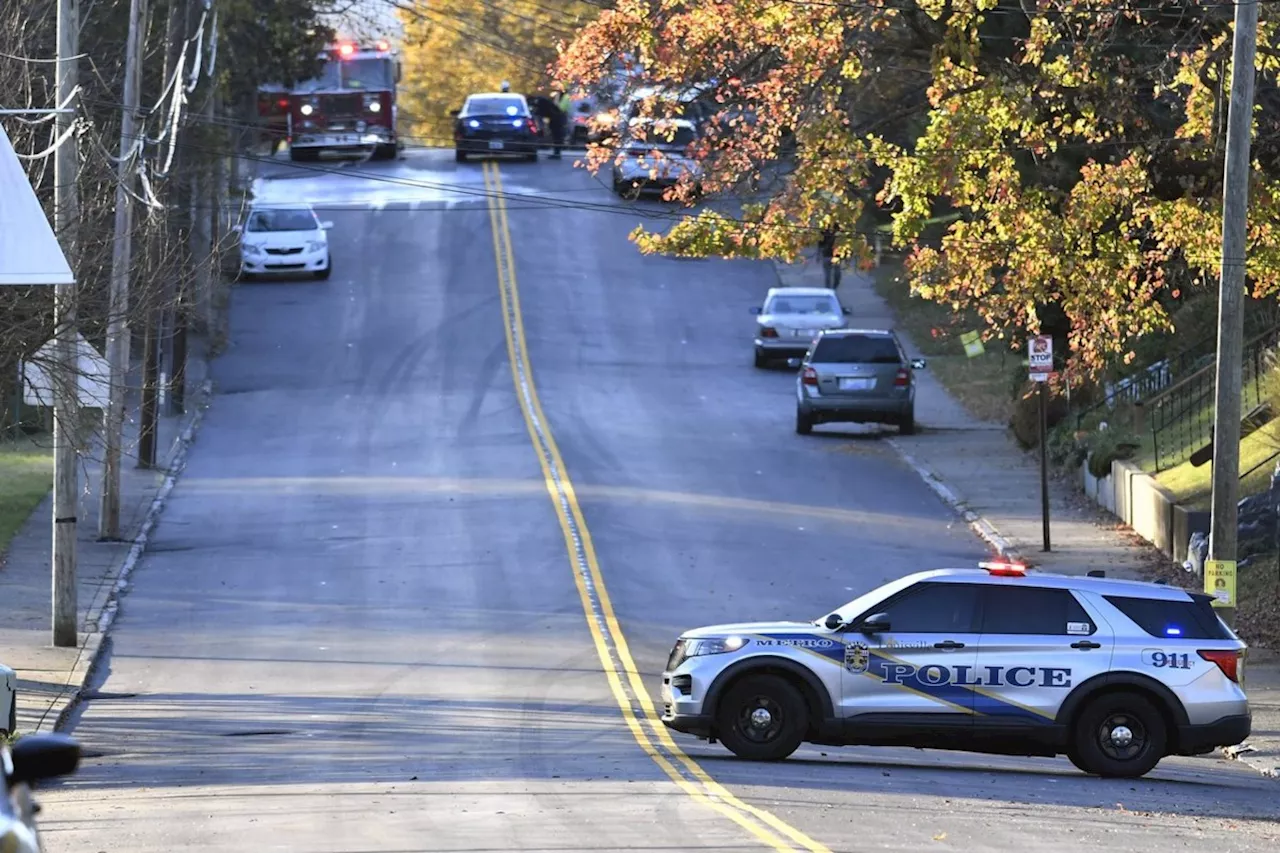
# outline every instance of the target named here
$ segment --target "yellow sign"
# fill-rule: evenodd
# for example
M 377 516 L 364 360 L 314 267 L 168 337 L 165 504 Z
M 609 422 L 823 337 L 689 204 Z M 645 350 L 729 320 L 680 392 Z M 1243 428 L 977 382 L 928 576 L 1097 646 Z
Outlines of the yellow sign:
M 972 331 L 961 334 L 961 340 L 966 354 L 970 359 L 984 354 L 985 350 L 979 331 Z
M 1212 604 L 1216 607 L 1236 607 L 1236 589 L 1237 565 L 1235 561 L 1206 561 L 1204 565 L 1204 592 L 1214 597 Z

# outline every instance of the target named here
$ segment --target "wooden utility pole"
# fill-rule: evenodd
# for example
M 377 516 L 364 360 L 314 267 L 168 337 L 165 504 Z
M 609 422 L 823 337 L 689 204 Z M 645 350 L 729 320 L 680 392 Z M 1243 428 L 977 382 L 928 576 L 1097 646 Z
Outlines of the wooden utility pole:
M 54 396 L 54 468 L 52 558 L 52 636 L 55 647 L 78 646 L 77 566 L 78 454 L 76 447 L 79 429 L 76 310 L 76 288 L 74 283 L 55 286 L 55 343 L 58 363 L 51 384 Z M 78 83 L 78 40 L 79 26 L 78 0 L 58 0 L 56 30 L 57 41 L 55 70 L 57 95 L 56 138 L 63 140 L 54 155 L 55 206 L 54 227 L 69 257 L 76 257 L 74 229 L 78 218 L 77 169 L 77 141 L 65 136 L 76 120 L 73 95 Z
M 149 290 L 144 339 L 143 376 L 141 399 L 141 424 L 138 460 L 139 468 L 154 468 L 157 462 L 157 433 L 159 417 L 159 399 L 161 343 L 164 338 L 166 307 L 163 302 L 170 294 L 168 283 Z M 166 34 L 166 53 L 162 80 L 164 86 L 172 86 L 167 98 L 173 110 L 181 110 L 184 100 L 182 93 L 184 86 L 180 65 L 185 68 L 183 61 L 186 35 L 186 0 L 169 0 Z M 169 187 L 172 183 L 167 177 L 166 187 L 161 189 L 161 199 L 166 205 L 161 214 L 167 223 L 174 212 Z M 168 141 L 166 145 L 177 145 L 177 138 Z
M 117 180 L 112 267 L 106 353 L 110 374 L 109 400 L 104 423 L 105 441 L 98 534 L 100 540 L 118 540 L 120 536 L 120 468 L 125 400 L 131 350 L 128 320 L 132 255 L 132 230 L 133 216 L 132 191 L 137 159 L 131 155 L 142 146 L 137 126 L 140 96 L 142 23 L 145 15 L 146 0 L 131 0 L 127 41 Z
M 1225 164 L 1215 401 L 1215 418 L 1213 448 L 1211 532 L 1208 561 L 1205 568 L 1206 588 L 1211 578 L 1222 583 L 1218 590 L 1227 591 L 1227 598 L 1215 601 L 1228 624 L 1233 623 L 1236 606 L 1235 575 L 1237 555 L 1240 425 L 1242 404 L 1242 372 L 1243 302 L 1245 289 L 1251 132 L 1252 128 L 1258 15 L 1257 0 L 1243 0 L 1235 5 L 1232 75 Z

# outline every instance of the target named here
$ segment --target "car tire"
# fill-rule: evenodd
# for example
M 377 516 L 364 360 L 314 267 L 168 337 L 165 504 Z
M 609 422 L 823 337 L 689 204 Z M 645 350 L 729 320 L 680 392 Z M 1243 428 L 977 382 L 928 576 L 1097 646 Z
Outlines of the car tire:
M 787 758 L 800 746 L 808 729 L 808 709 L 802 695 L 787 681 L 775 675 L 749 675 L 734 684 L 720 702 L 716 714 L 718 739 L 739 758 L 755 761 L 777 761 Z M 756 716 L 761 711 L 766 713 L 762 716 Z
M 459 149 L 455 149 L 455 161 L 459 163 L 467 162 L 468 156 L 463 150 Z
M 330 278 L 332 270 L 332 262 L 330 256 L 326 261 L 326 265 L 324 269 L 316 271 L 313 274 L 315 279 L 322 280 L 326 280 Z
M 811 434 L 814 424 L 814 418 L 811 413 L 807 413 L 797 407 L 796 415 L 795 432 L 800 435 L 807 435 Z
M 913 435 L 916 431 L 916 426 L 914 416 L 914 404 L 906 410 L 902 417 L 898 426 L 900 435 Z
M 1107 693 L 1090 701 L 1076 719 L 1068 756 L 1079 767 L 1087 772 L 1107 778 L 1139 778 L 1151 771 L 1164 756 L 1168 736 L 1166 723 L 1158 708 L 1144 696 L 1129 692 Z M 1120 729 L 1126 730 L 1130 739 L 1128 743 L 1118 743 L 1114 738 Z
M 756 348 L 754 354 L 754 368 L 764 368 L 768 365 L 769 361 L 762 349 Z

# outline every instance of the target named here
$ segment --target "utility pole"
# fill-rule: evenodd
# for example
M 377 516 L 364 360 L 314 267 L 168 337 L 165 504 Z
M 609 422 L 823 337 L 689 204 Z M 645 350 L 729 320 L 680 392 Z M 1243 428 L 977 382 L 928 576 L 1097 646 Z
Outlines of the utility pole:
M 77 564 L 78 456 L 76 445 L 79 429 L 76 311 L 76 288 L 74 283 L 55 286 L 55 343 L 57 355 L 57 379 L 51 383 L 54 394 L 54 469 L 52 555 L 52 636 L 54 647 L 78 646 Z M 64 109 L 56 114 L 57 139 L 67 133 L 77 118 L 73 109 L 73 94 L 78 82 L 78 41 L 79 25 L 78 0 L 58 0 L 56 30 L 57 41 L 55 70 L 58 105 Z M 54 153 L 55 210 L 54 228 L 69 256 L 76 257 L 74 229 L 78 218 L 77 169 L 77 148 L 75 140 L 67 137 Z
M 1215 601 L 1225 622 L 1233 623 L 1237 605 L 1235 580 L 1237 553 L 1240 425 L 1242 404 L 1242 373 L 1243 301 L 1246 277 L 1246 247 L 1248 216 L 1248 191 L 1258 17 L 1257 0 L 1243 0 L 1235 4 L 1231 91 L 1225 163 L 1215 399 L 1215 417 L 1212 466 L 1212 508 L 1209 558 L 1204 571 L 1207 592 L 1220 594 Z
M 145 309 L 146 323 L 144 335 L 143 377 L 141 400 L 138 468 L 153 469 L 157 462 L 156 446 L 159 415 L 158 397 L 160 378 L 161 341 L 164 337 L 164 320 L 166 312 L 163 301 L 170 294 L 170 288 L 165 284 L 148 292 L 149 302 Z M 169 0 L 166 34 L 166 54 L 161 85 L 177 87 L 177 97 L 172 99 L 172 109 L 180 110 L 183 103 L 182 91 L 184 84 L 178 69 L 183 56 L 187 17 L 185 0 Z M 167 223 L 173 212 L 170 190 L 171 180 L 166 179 L 166 187 L 161 190 L 161 200 L 166 203 L 162 215 Z M 175 137 L 169 144 L 176 145 L 178 141 Z
M 130 6 L 119 152 L 109 313 L 107 331 L 107 359 L 110 371 L 109 400 L 104 423 L 105 441 L 99 521 L 99 540 L 115 541 L 120 539 L 120 468 L 125 400 L 131 350 L 128 320 L 132 255 L 132 225 L 133 219 L 132 192 L 136 158 L 129 155 L 141 146 L 137 125 L 140 98 L 142 22 L 144 18 L 146 0 L 131 0 Z

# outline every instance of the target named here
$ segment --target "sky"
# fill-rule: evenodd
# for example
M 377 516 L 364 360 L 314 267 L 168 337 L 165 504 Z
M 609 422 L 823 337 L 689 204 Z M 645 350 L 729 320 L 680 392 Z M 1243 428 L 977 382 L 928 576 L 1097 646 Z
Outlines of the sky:
M 394 3 L 389 0 L 354 0 L 347 11 L 343 14 L 335 16 L 325 16 L 329 23 L 338 31 L 339 37 L 349 37 L 361 40 L 372 40 L 383 38 L 398 44 L 403 34 L 403 28 L 397 16 Z

